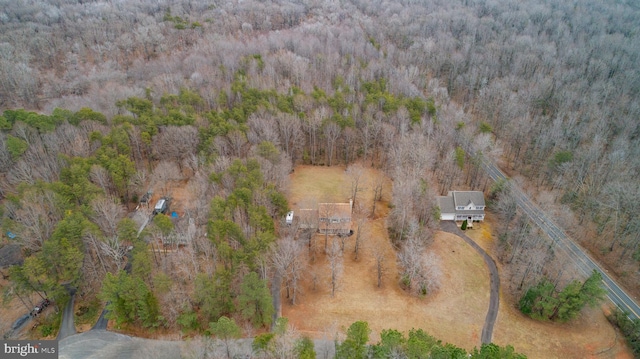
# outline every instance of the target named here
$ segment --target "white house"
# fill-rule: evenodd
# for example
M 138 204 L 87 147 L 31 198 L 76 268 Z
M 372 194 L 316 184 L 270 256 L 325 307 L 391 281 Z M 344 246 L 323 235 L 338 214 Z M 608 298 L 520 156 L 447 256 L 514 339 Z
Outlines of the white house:
M 485 213 L 484 214 L 485 204 L 483 192 L 477 191 L 449 191 L 447 196 L 440 196 L 436 197 L 437 203 L 440 209 L 441 216 L 440 220 L 449 220 L 462 221 L 466 220 L 470 223 L 474 221 L 483 221 Z

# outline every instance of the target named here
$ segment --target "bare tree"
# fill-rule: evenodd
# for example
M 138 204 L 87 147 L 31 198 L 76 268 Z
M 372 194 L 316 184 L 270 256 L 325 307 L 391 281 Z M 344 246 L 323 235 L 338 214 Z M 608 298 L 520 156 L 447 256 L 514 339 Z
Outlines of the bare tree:
M 353 204 L 355 207 L 357 204 L 357 197 L 358 193 L 364 190 L 363 182 L 365 174 L 364 168 L 359 164 L 352 164 L 347 167 L 346 173 L 350 181 L 350 193 Z
M 18 239 L 24 247 L 34 251 L 40 250 L 43 244 L 52 234 L 57 223 L 63 218 L 63 214 L 58 205 L 56 195 L 51 191 L 46 189 L 42 190 L 35 189 L 31 189 L 23 195 L 14 217 L 16 222 L 20 225 Z
M 337 124 L 333 122 L 328 122 L 324 127 L 324 135 L 327 142 L 326 147 L 328 166 L 332 166 L 335 149 L 337 140 L 341 133 L 341 128 Z
M 372 218 L 375 218 L 375 213 L 377 202 L 381 200 L 382 198 L 382 194 L 384 182 L 384 177 L 380 175 L 374 177 L 372 186 L 373 192 L 373 201 L 371 215 Z
M 173 162 L 165 161 L 161 161 L 156 167 L 153 172 L 152 177 L 155 183 L 161 185 L 161 190 L 163 195 L 167 195 L 171 193 L 171 188 L 170 183 L 173 181 L 177 181 L 182 179 L 182 176 L 180 170 L 177 165 Z
M 386 269 L 385 262 L 386 259 L 383 251 L 377 248 L 374 252 L 374 257 L 375 261 L 374 268 L 376 274 L 377 282 L 377 287 L 379 287 L 380 288 L 382 284 L 382 280 L 386 273 Z
M 118 223 L 125 214 L 125 210 L 118 199 L 113 197 L 98 197 L 91 202 L 91 207 L 93 210 L 91 217 L 92 221 L 97 224 L 104 234 L 109 237 L 116 236 L 117 234 L 117 227 Z
M 278 124 L 281 140 L 286 154 L 291 158 L 294 164 L 304 140 L 300 119 L 293 115 L 283 114 L 278 117 Z
M 310 150 L 310 158 L 311 164 L 316 164 L 316 158 L 318 142 L 318 132 L 321 127 L 323 122 L 328 116 L 329 110 L 324 107 L 320 107 L 313 112 L 311 116 L 309 116 L 304 120 L 303 125 L 304 130 L 306 131 L 309 138 L 308 143 Z
M 91 181 L 95 184 L 102 188 L 105 193 L 110 194 L 115 192 L 115 190 L 111 177 L 106 169 L 99 165 L 93 165 L 90 170 L 89 176 Z
M 111 258 L 116 267 L 116 271 L 118 271 L 124 267 L 124 261 L 126 252 L 124 247 L 118 237 L 119 236 L 105 237 L 103 241 L 99 241 L 94 235 L 89 234 L 87 237 L 92 244 L 97 243 L 99 247 L 101 253 L 106 257 Z
M 425 253 L 425 248 L 423 240 L 416 235 L 414 229 L 398 254 L 398 261 L 403 270 L 401 277 L 401 284 L 412 293 L 421 296 L 427 295 L 433 291 L 439 288 L 442 274 L 439 267 L 440 263 L 439 258 L 433 253 Z
M 359 259 L 359 255 L 362 250 L 364 242 L 367 238 L 368 232 L 367 234 L 367 229 L 363 226 L 364 222 L 364 218 L 358 218 L 356 222 L 357 222 L 357 230 L 355 239 L 354 244 L 354 258 L 356 261 Z
M 331 289 L 331 296 L 334 297 L 336 292 L 339 288 L 340 283 L 342 275 L 343 267 L 343 259 L 342 252 L 338 244 L 334 239 L 326 252 L 329 267 L 330 275 L 329 282 Z
M 297 297 L 300 291 L 299 281 L 303 273 L 305 266 L 302 260 L 302 254 L 303 250 L 301 245 L 290 237 L 286 237 L 279 240 L 273 248 L 269 257 L 270 261 L 276 272 L 276 277 L 280 279 L 285 285 L 286 297 L 290 299 L 291 303 L 295 305 Z

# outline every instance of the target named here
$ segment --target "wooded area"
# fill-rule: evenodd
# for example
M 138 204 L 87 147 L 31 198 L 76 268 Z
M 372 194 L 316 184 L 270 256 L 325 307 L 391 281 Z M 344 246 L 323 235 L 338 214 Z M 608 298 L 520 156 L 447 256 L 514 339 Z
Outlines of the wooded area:
M 35 291 L 64 303 L 68 287 L 78 287 L 85 301 L 101 291 L 121 324 L 200 330 L 227 314 L 252 320 L 256 329 L 271 324 L 267 301 L 269 283 L 278 277 L 294 301 L 302 264 L 291 259 L 299 250 L 278 224 L 288 209 L 286 194 L 289 174 L 297 164 L 374 166 L 383 169 L 393 181 L 389 229 L 405 272 L 401 281 L 410 291 L 422 296 L 438 288 L 437 258 L 427 261 L 410 256 L 427 244 L 438 223 L 434 197 L 458 186 L 481 190 L 491 197 L 489 206 L 500 218 L 498 258 L 506 265 L 510 292 L 518 299 L 544 278 L 563 288 L 577 278 L 571 266 L 521 214 L 502 183 L 492 185 L 480 169 L 481 155 L 500 163 L 569 232 L 618 275 L 631 291 L 637 292 L 640 233 L 637 218 L 640 194 L 640 121 L 640 75 L 637 33 L 640 10 L 633 2 L 493 1 L 300 1 L 153 1 L 127 2 L 62 0 L 46 2 L 0 1 L 0 193 L 3 236 L 10 232 L 25 254 L 24 265 L 12 268 L 10 293 L 28 298 Z M 128 215 L 150 187 L 168 196 L 179 186 L 190 194 L 177 220 L 158 214 L 143 233 Z M 358 200 L 357 169 L 351 169 L 353 200 Z M 464 151 L 470 143 L 482 153 L 474 156 Z M 165 248 L 148 250 L 145 243 L 162 243 Z M 132 273 L 123 271 L 132 262 Z

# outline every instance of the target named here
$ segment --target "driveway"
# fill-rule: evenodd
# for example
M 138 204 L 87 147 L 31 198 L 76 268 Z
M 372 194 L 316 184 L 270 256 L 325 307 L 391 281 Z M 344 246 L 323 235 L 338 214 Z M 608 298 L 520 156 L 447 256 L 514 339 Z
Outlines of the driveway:
M 500 282 L 497 267 L 494 260 L 476 243 L 457 227 L 456 223 L 452 221 L 441 221 L 441 228 L 443 231 L 451 233 L 460 237 L 479 253 L 483 258 L 489 270 L 490 280 L 490 299 L 489 306 L 482 332 L 481 340 L 484 345 L 492 342 L 492 333 L 497 316 L 499 307 L 499 296 Z

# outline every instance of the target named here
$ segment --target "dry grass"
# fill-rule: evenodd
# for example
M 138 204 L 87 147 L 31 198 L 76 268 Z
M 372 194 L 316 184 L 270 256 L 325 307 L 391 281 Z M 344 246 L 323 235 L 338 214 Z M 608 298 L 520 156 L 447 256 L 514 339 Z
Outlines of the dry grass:
M 565 324 L 539 322 L 522 315 L 516 308 L 513 296 L 502 292 L 499 312 L 493 335 L 494 342 L 501 345 L 511 344 L 520 352 L 527 354 L 529 358 L 634 358 L 622 339 L 605 317 L 604 310 L 608 310 L 607 305 L 596 308 L 586 308 L 577 319 Z M 495 240 L 491 230 L 493 223 L 492 217 L 488 215 L 488 221 L 466 232 L 468 236 L 472 238 L 489 253 L 494 253 Z M 497 263 L 500 271 L 502 272 L 501 264 Z M 507 285 L 503 283 L 502 288 Z
M 382 329 L 394 328 L 405 332 L 412 328 L 421 328 L 444 341 L 468 349 L 480 345 L 480 336 L 488 305 L 489 295 L 488 272 L 482 258 L 458 237 L 447 233 L 438 232 L 430 249 L 440 257 L 444 276 L 439 292 L 422 299 L 409 296 L 398 287 L 398 271 L 395 261 L 395 251 L 391 246 L 386 233 L 385 217 L 374 220 L 368 220 L 365 225 L 370 232 L 361 261 L 352 260 L 353 236 L 348 239 L 345 252 L 343 277 L 339 292 L 332 299 L 327 279 L 326 259 L 321 253 L 309 268 L 304 287 L 305 292 L 297 306 L 290 306 L 283 297 L 283 315 L 302 332 L 317 338 L 332 338 L 337 329 L 345 328 L 358 319 L 367 321 L 372 329 L 372 341 L 377 341 Z M 530 358 L 632 358 L 631 354 L 599 308 L 584 310 L 580 318 L 568 324 L 539 323 L 518 313 L 510 296 L 501 295 L 500 309 L 493 336 L 494 342 L 501 345 L 510 344 Z M 298 203 L 311 196 L 338 201 L 347 199 L 348 182 L 343 168 L 300 166 L 291 177 L 290 204 L 295 208 Z M 494 243 L 490 223 L 486 223 L 466 232 L 491 254 Z M 387 260 L 387 271 L 382 288 L 377 288 L 372 253 L 375 248 L 383 251 Z M 315 292 L 311 284 L 311 272 L 319 278 Z M 371 203 L 366 197 L 370 188 L 363 192 L 363 203 Z M 317 235 L 317 241 L 321 248 L 325 237 Z M 388 196 L 391 190 L 388 183 L 384 192 Z M 378 174 L 370 169 L 368 178 Z

